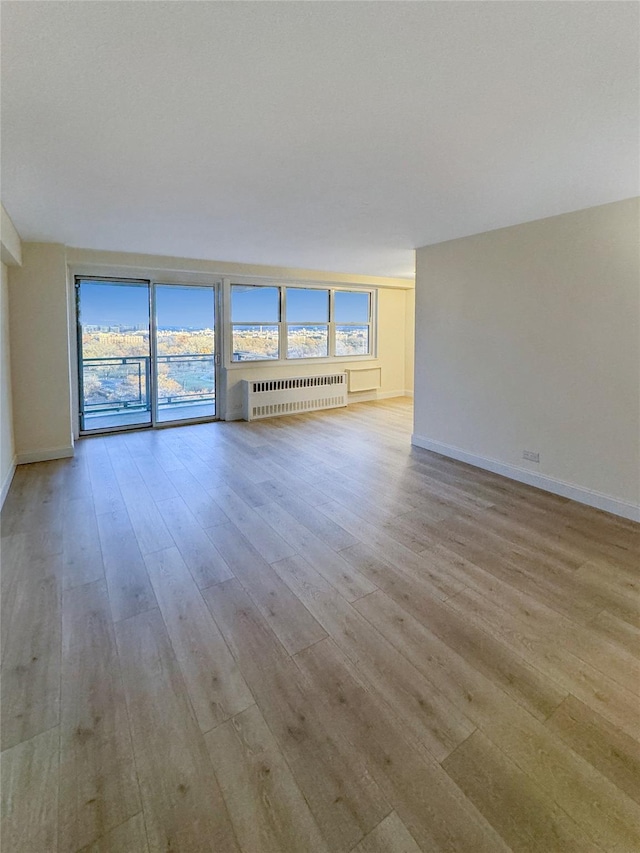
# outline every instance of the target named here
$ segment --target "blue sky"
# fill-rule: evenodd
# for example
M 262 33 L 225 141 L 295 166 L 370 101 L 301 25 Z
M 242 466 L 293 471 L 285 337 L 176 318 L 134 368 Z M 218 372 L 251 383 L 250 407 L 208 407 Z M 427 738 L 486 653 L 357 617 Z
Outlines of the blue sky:
M 288 322 L 300 323 L 304 322 L 327 323 L 329 318 L 329 308 L 328 291 L 305 289 L 287 288 L 286 313 Z
M 336 323 L 367 323 L 369 319 L 369 294 L 364 292 L 344 291 L 337 291 L 335 294 L 334 319 Z
M 199 287 L 191 287 L 157 286 L 156 291 L 156 299 L 157 321 L 158 328 L 173 326 L 184 328 L 214 328 L 214 289 Z
M 276 323 L 278 319 L 278 287 L 234 286 L 232 290 L 232 321 L 238 323 Z M 287 287 L 286 292 L 286 321 L 292 323 L 328 323 L 328 290 Z M 368 292 L 337 291 L 335 295 L 335 321 L 339 323 L 368 323 Z
M 83 325 L 115 325 L 148 326 L 149 316 L 149 289 L 146 284 L 136 285 L 119 285 L 100 282 L 81 281 L 81 321 Z M 159 328 L 171 327 L 188 328 L 212 328 L 214 321 L 214 298 L 212 289 L 199 287 L 157 286 L 156 291 L 157 319 Z
M 233 285 L 232 290 L 232 321 L 241 323 L 245 322 L 270 323 L 278 323 L 279 305 L 278 287 L 265 287 L 243 286 Z
M 149 285 L 124 285 L 82 280 L 81 285 L 81 322 L 85 325 L 102 325 L 148 326 L 149 314 Z M 214 298 L 212 289 L 200 287 L 166 286 L 158 285 L 156 289 L 157 321 L 159 328 L 212 328 L 214 320 Z M 237 323 L 278 323 L 279 302 L 278 287 L 248 287 L 234 286 L 232 293 L 232 320 Z M 326 323 L 328 319 L 328 291 L 319 289 L 287 288 L 287 321 L 291 323 Z M 335 294 L 335 322 L 340 323 L 366 323 L 368 319 L 368 293 L 338 290 Z

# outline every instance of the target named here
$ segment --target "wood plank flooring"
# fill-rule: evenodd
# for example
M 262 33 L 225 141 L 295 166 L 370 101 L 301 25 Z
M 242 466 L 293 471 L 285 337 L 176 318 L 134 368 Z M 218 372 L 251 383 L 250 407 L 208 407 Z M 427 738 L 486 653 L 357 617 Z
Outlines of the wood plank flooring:
M 16 853 L 201 853 L 428 853 L 640 852 L 640 526 L 410 446 L 412 401 L 402 398 L 333 411 L 250 423 L 219 423 L 89 438 L 78 442 L 74 459 L 19 466 L 2 514 L 2 849 Z

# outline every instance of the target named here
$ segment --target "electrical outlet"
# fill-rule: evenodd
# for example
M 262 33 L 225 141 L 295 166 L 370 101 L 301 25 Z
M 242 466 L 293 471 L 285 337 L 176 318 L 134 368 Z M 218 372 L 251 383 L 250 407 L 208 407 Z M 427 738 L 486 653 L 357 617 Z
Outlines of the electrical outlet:
M 531 451 L 524 450 L 522 455 L 524 459 L 532 462 L 539 463 L 540 459 L 539 453 Z

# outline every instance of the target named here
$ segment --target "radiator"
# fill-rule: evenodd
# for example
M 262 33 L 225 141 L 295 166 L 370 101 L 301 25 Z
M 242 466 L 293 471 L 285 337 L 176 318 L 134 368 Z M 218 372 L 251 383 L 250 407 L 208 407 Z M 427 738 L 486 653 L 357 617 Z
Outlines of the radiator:
M 260 380 L 243 380 L 243 418 L 248 421 L 275 416 L 339 407 L 347 405 L 347 390 L 346 373 L 335 373 L 326 375 Z

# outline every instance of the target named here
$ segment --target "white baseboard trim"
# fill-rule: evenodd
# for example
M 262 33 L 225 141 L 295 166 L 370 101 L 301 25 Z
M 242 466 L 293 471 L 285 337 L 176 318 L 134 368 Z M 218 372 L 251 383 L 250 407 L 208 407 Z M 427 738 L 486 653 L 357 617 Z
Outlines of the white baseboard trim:
M 71 457 L 74 455 L 74 449 L 72 445 L 55 448 L 49 448 L 23 453 L 17 455 L 17 464 L 25 464 Z
M 405 396 L 406 392 L 403 390 L 390 391 L 384 392 L 377 390 L 372 390 L 372 391 L 352 393 L 348 395 L 348 403 L 366 402 Z
M 576 501 L 630 520 L 640 522 L 640 506 L 613 497 L 608 495 L 569 483 L 516 466 L 501 462 L 494 459 L 473 454 L 461 449 L 414 433 L 411 439 L 412 445 L 467 463 L 474 466 Z
M 14 456 L 3 482 L 0 491 L 0 509 L 3 505 L 11 485 L 15 473 L 17 462 L 17 458 Z

